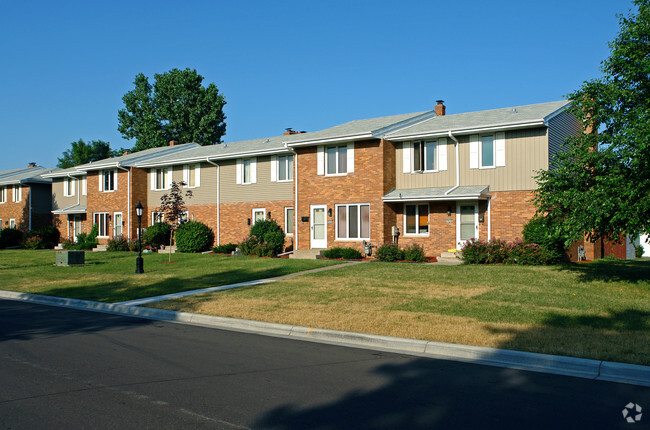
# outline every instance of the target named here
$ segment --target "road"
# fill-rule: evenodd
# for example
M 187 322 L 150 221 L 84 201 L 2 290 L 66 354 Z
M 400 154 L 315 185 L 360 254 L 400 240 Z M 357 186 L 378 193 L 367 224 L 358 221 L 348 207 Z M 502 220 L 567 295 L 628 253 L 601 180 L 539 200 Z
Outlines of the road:
M 490 429 L 494 428 L 559 429 L 650 428 L 650 415 L 630 425 L 623 419 L 622 410 L 630 401 L 638 404 L 650 414 L 650 388 L 439 360 L 168 323 L 17 302 L 0 300 L 0 429 L 140 428 L 245 429 Z

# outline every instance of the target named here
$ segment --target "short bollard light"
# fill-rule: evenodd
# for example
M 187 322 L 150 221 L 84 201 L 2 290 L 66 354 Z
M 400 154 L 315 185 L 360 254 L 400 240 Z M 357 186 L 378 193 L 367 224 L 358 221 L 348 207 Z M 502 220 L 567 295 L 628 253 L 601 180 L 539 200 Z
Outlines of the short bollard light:
M 136 260 L 136 269 L 135 273 L 137 274 L 144 273 L 143 265 L 142 250 L 142 232 L 141 221 L 143 213 L 143 207 L 140 200 L 135 208 L 138 219 L 138 256 Z

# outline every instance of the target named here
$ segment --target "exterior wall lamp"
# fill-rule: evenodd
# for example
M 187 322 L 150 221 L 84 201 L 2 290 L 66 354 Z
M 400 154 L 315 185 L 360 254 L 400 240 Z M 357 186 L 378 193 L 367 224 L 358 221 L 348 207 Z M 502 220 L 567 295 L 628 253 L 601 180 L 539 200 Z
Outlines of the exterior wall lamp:
M 447 216 L 451 216 L 452 210 L 451 206 L 448 206 L 447 211 Z

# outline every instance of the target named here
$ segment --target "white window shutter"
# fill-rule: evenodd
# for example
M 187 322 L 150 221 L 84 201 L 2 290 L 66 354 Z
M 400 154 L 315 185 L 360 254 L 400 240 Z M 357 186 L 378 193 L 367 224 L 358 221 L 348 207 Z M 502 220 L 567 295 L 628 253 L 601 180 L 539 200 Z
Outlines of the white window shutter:
M 71 179 L 71 181 L 73 181 L 71 189 L 72 189 L 72 194 L 70 195 L 75 196 L 76 194 L 77 180 L 75 179 Z M 22 188 L 20 188 L 19 191 L 19 200 L 21 200 L 21 194 Z
M 102 170 L 100 170 L 99 173 L 99 183 L 98 188 L 100 192 L 103 191 L 103 179 L 104 175 Z
M 85 175 L 82 180 L 82 195 L 87 195 L 87 178 Z
M 496 167 L 501 167 L 505 166 L 505 132 L 497 132 L 495 138 L 495 163 Z
M 325 171 L 325 149 L 323 145 L 319 145 L 317 148 L 317 175 L 324 175 Z
M 438 153 L 438 170 L 443 171 L 447 171 L 447 138 L 440 138 L 437 145 Z
M 172 176 L 172 169 L 170 168 L 166 168 L 165 170 L 164 168 L 164 172 L 165 178 L 164 176 L 165 182 L 165 187 L 166 189 L 170 189 L 171 188 Z
M 477 169 L 479 166 L 479 135 L 470 135 L 469 147 L 470 169 Z
M 191 166 L 187 165 L 184 165 L 183 168 L 183 182 L 185 182 L 187 188 L 189 185 L 189 180 L 190 176 L 189 171 Z
M 271 156 L 271 182 L 276 182 L 278 177 L 277 173 L 278 167 L 278 157 L 276 156 Z
M 412 143 L 410 142 L 405 142 L 403 145 L 402 155 L 403 163 L 403 173 L 411 173 L 412 147 Z
M 200 180 L 201 174 L 200 176 L 201 169 L 200 164 L 197 164 L 195 167 L 195 187 L 200 187 Z
M 354 142 L 352 142 L 347 144 L 347 173 L 353 173 L 354 171 Z
M 236 184 L 241 184 L 242 182 L 242 178 L 243 160 L 241 159 L 237 159 L 236 166 Z
M 151 190 L 155 190 L 156 188 L 156 169 L 150 169 L 151 185 Z
M 113 189 L 114 191 L 118 190 L 118 173 L 116 169 L 112 171 L 111 174 L 113 177 Z
M 256 183 L 257 176 L 256 173 L 256 164 L 257 166 L 256 158 L 252 158 L 251 161 L 250 165 L 251 171 L 251 183 Z

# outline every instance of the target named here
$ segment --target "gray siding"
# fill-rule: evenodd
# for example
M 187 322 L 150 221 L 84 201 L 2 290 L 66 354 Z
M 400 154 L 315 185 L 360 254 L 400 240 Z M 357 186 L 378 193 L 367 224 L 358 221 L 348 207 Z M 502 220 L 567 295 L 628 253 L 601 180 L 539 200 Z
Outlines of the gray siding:
M 39 214 L 50 214 L 51 210 L 51 189 L 52 189 L 50 184 L 31 184 L 29 188 L 31 195 L 31 199 L 32 209 L 34 213 Z
M 536 182 L 534 178 L 537 170 L 548 169 L 548 142 L 547 131 L 545 127 L 511 131 L 506 132 L 506 166 L 488 169 L 469 169 L 469 135 L 458 136 L 460 161 L 460 186 L 489 185 L 491 191 L 531 190 L 537 188 Z M 416 173 L 408 174 L 402 173 L 402 145 L 398 145 L 396 157 L 396 189 L 439 187 L 455 186 L 456 151 L 453 142 L 449 138 L 447 153 L 447 171 L 432 173 Z
M 552 118 L 549 122 L 549 166 L 553 166 L 553 157 L 559 152 L 566 149 L 566 139 L 570 136 L 576 136 L 582 132 L 580 124 L 575 116 L 569 112 L 564 112 Z
M 221 167 L 221 194 L 220 203 L 250 202 L 261 201 L 293 200 L 293 181 L 289 182 L 271 182 L 271 157 L 266 157 L 257 157 L 257 182 L 253 184 L 236 184 L 236 160 L 228 160 L 219 163 Z
M 209 204 L 215 204 L 217 199 L 217 169 L 214 165 L 207 163 L 200 163 L 200 187 L 188 188 L 192 193 L 192 197 L 185 200 L 186 205 Z M 156 169 L 149 169 L 147 177 L 147 205 L 150 207 L 159 207 L 161 196 L 169 192 L 167 190 L 152 190 L 151 184 L 152 178 L 152 172 Z M 184 165 L 167 167 L 172 169 L 172 181 L 179 182 L 183 180 L 183 173 Z
M 52 203 L 51 210 L 57 210 L 72 206 L 79 204 L 86 205 L 87 200 L 87 196 L 81 195 L 81 180 L 76 180 L 75 196 L 66 197 L 64 194 L 64 184 L 65 178 L 53 178 L 51 190 L 51 201 Z

